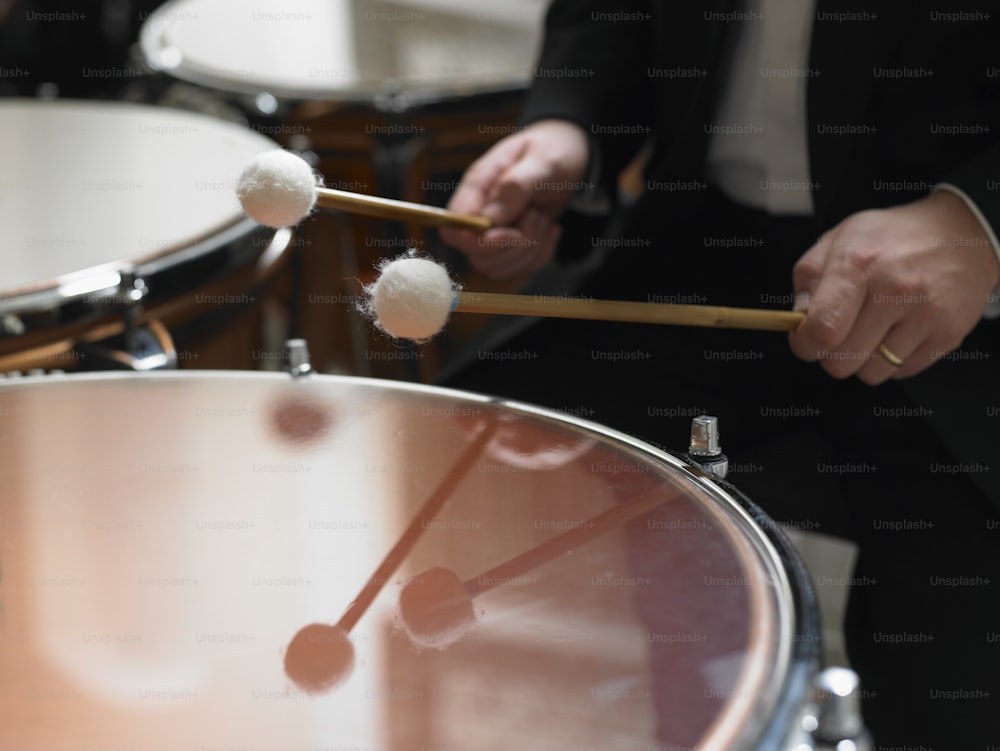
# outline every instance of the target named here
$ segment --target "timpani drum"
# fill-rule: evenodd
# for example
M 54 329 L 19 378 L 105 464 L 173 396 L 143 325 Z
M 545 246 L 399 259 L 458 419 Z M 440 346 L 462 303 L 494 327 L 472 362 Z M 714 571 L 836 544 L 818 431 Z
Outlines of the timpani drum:
M 11 749 L 386 749 L 797 749 L 814 722 L 809 688 L 819 668 L 820 632 L 811 586 L 789 544 L 757 508 L 695 464 L 590 423 L 518 404 L 417 385 L 336 376 L 207 371 L 33 376 L 0 383 L 0 747 Z M 292 637 L 309 624 L 342 624 L 347 609 L 355 614 L 343 637 L 354 659 L 330 684 L 304 682 L 289 666 Z M 440 604 L 433 591 L 406 595 L 413 583 L 442 570 L 463 589 L 462 628 L 428 634 L 421 619 Z M 388 569 L 384 562 L 405 538 L 410 544 Z M 313 644 L 317 666 L 327 645 L 321 634 Z
M 303 100 L 373 104 L 396 111 L 449 99 L 522 87 L 530 78 L 544 4 L 539 0 L 519 0 L 487 4 L 467 0 L 246 0 L 237 4 L 222 0 L 171 0 L 152 13 L 142 29 L 140 41 L 144 59 L 152 69 L 202 87 L 249 97 L 260 114 L 271 114 L 280 106 Z
M 244 127 L 188 112 L 111 102 L 8 100 L 0 102 L 0 161 L 5 166 L 0 192 L 0 221 L 6 230 L 0 252 L 5 270 L 0 285 L 0 372 L 33 368 L 71 369 L 94 366 L 92 354 L 105 351 L 80 347 L 124 333 L 151 355 L 141 358 L 129 347 L 108 351 L 107 364 L 143 368 L 167 366 L 176 357 L 187 367 L 254 367 L 254 351 L 261 352 L 259 297 L 281 267 L 292 233 L 261 227 L 245 216 L 235 195 L 235 181 L 254 154 L 277 147 L 276 143 Z M 218 357 L 204 342 L 214 332 L 241 345 L 230 360 Z M 250 331 L 235 326 L 245 319 Z
M 243 113 L 251 127 L 314 159 L 328 187 L 435 205 L 444 205 L 465 168 L 499 138 L 515 131 L 524 92 L 531 80 L 541 32 L 545 0 L 511 0 L 501 3 L 476 0 L 171 0 L 150 15 L 141 32 L 142 57 L 158 78 L 170 81 L 159 101 L 181 99 L 181 92 L 211 96 Z M 344 219 L 323 212 L 298 228 L 303 285 L 297 298 L 297 335 L 309 339 L 317 367 L 322 371 L 398 377 L 399 350 L 371 337 L 354 309 L 358 294 L 355 278 L 370 284 L 377 261 L 415 247 L 444 257 L 466 282 L 481 290 L 514 291 L 483 277 L 471 277 L 464 257 L 444 247 L 427 228 L 356 217 Z M 437 344 L 476 324 L 471 320 L 457 323 Z M 428 379 L 435 366 L 421 361 L 422 378 Z

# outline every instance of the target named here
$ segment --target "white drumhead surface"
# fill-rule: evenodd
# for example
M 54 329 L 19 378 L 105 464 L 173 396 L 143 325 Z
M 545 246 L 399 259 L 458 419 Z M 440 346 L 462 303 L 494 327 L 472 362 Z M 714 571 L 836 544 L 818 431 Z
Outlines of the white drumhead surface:
M 281 96 L 315 98 L 365 98 L 383 89 L 443 88 L 455 93 L 470 93 L 485 88 L 526 83 L 531 77 L 544 3 L 524 0 L 497 8 L 481 3 L 457 3 L 453 0 L 422 0 L 418 2 L 323 0 L 247 0 L 237 3 L 220 0 L 181 0 L 165 5 L 151 17 L 143 31 L 143 52 L 152 65 L 180 78 L 231 91 L 253 93 L 265 91 Z
M 12 100 L 0 103 L 0 223 L 4 228 L 0 256 L 3 268 L 0 298 L 51 285 L 58 277 L 159 255 L 207 238 L 241 220 L 244 215 L 235 194 L 236 180 L 248 161 L 259 152 L 278 147 L 274 142 L 244 127 L 192 113 L 116 103 L 51 102 Z

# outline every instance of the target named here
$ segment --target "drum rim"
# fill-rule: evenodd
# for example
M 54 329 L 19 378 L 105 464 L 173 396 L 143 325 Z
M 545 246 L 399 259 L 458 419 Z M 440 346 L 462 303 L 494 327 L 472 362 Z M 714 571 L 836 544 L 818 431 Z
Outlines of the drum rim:
M 775 704 L 774 710 L 763 725 L 755 745 L 747 746 L 754 749 L 785 748 L 790 740 L 799 736 L 801 718 L 811 703 L 811 693 L 822 662 L 822 625 L 820 616 L 818 596 L 805 564 L 785 531 L 757 504 L 728 480 L 715 480 L 751 517 L 757 530 L 772 542 L 774 551 L 780 559 L 781 571 L 796 583 L 788 592 L 792 599 L 793 631 L 782 701 Z
M 121 298 L 122 274 L 130 274 L 149 280 L 160 274 L 239 249 L 259 235 L 271 235 L 270 241 L 259 243 L 259 250 L 252 259 L 245 259 L 238 263 L 232 258 L 226 266 L 227 274 L 256 262 L 267 253 L 278 252 L 273 248 L 287 249 L 291 242 L 291 229 L 274 230 L 263 226 L 241 212 L 234 211 L 231 216 L 224 217 L 214 226 L 199 234 L 163 247 L 135 253 L 110 262 L 73 271 L 8 290 L 0 290 L 0 316 L 33 315 L 61 311 L 60 321 L 52 326 L 28 327 L 27 333 L 90 319 L 127 305 Z M 47 101 L 20 97 L 0 101 L 0 118 L 10 111 L 52 111 L 63 118 L 79 112 L 111 114 L 125 110 L 168 119 L 175 118 L 197 121 L 211 128 L 232 131 L 235 136 L 277 149 L 279 144 L 258 131 L 201 113 L 129 102 L 71 99 Z M 67 316 L 64 309 L 75 304 L 85 308 Z M 17 337 L 0 333 L 0 339 L 12 339 Z
M 197 259 L 204 259 L 213 253 L 254 234 L 262 227 L 251 219 L 243 218 L 219 227 L 183 245 L 173 245 L 133 259 L 124 259 L 68 273 L 9 292 L 0 291 L 0 314 L 53 310 L 69 303 L 106 296 L 113 297 L 119 290 L 122 274 L 132 273 L 139 277 L 151 278 L 163 272 L 181 267 Z M 269 244 L 262 246 L 261 254 L 269 248 Z
M 285 84 L 241 81 L 236 77 L 214 72 L 199 64 L 174 63 L 163 59 L 165 50 L 174 48 L 163 40 L 171 15 L 177 15 L 177 8 L 190 0 L 169 0 L 150 14 L 140 29 L 139 46 L 144 62 L 152 71 L 170 76 L 178 80 L 218 91 L 255 97 L 266 93 L 286 101 L 332 101 L 357 105 L 374 103 L 384 109 L 395 111 L 452 100 L 466 99 L 470 94 L 483 95 L 525 91 L 531 81 L 531 71 L 525 71 L 522 77 L 498 76 L 497 80 L 471 85 L 470 81 L 456 78 L 453 82 L 422 83 L 396 78 L 381 83 L 365 84 L 342 89 L 330 87 L 289 85 Z
M 751 705 L 757 721 L 754 727 L 741 727 L 735 737 L 736 745 L 723 747 L 730 751 L 783 747 L 797 733 L 799 720 L 809 704 L 811 687 L 821 664 L 822 634 L 817 597 L 803 562 L 782 528 L 733 484 L 711 476 L 684 453 L 667 450 L 601 424 L 555 410 L 505 398 L 433 385 L 357 376 L 313 373 L 299 379 L 283 372 L 206 370 L 140 372 L 102 371 L 0 378 L 0 394 L 6 389 L 84 382 L 109 382 L 139 379 L 165 382 L 188 381 L 248 381 L 316 384 L 330 383 L 436 397 L 490 405 L 581 430 L 679 472 L 710 497 L 724 503 L 726 514 L 740 531 L 752 531 L 759 557 L 770 566 L 779 611 L 776 621 L 780 624 L 775 657 L 781 668 L 774 678 L 760 687 L 767 698 Z M 697 749 L 724 748 L 717 743 L 728 739 L 718 732 L 714 721 L 703 740 L 698 743 Z M 717 720 L 734 711 L 729 701 L 720 711 Z

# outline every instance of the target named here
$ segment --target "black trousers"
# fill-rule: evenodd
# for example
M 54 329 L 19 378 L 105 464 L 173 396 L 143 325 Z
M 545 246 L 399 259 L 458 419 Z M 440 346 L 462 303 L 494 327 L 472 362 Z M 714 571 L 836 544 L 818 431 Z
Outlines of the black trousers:
M 449 378 L 445 385 L 570 411 L 666 448 L 685 449 L 691 417 L 706 412 L 720 417 L 724 448 L 734 467 L 729 479 L 779 522 L 854 540 L 860 547 L 845 627 L 849 657 L 864 685 L 864 712 L 877 746 L 949 749 L 1000 746 L 1000 542 L 1000 517 L 991 501 L 956 467 L 963 458 L 952 456 L 923 419 L 926 408 L 909 400 L 896 381 L 872 388 L 852 379 L 838 381 L 790 354 L 786 334 L 544 319 L 496 350 L 479 352 L 477 362 Z M 788 309 L 792 304 L 791 268 L 817 235 L 810 220 L 776 219 L 734 205 L 710 192 L 697 212 L 678 218 L 645 215 L 621 236 L 604 267 L 580 290 L 580 296 Z

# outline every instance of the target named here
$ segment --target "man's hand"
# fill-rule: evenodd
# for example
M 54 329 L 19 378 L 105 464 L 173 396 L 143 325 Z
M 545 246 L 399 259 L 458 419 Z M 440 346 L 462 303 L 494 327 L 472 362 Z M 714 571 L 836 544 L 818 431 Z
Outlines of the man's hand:
M 468 169 L 447 207 L 452 211 L 465 214 L 484 215 L 493 220 L 495 227 L 483 233 L 444 228 L 439 232 L 445 241 L 467 254 L 473 267 L 497 280 L 539 270 L 553 258 L 560 231 L 556 219 L 571 198 L 581 187 L 581 180 L 588 164 L 589 150 L 587 135 L 580 127 L 562 120 L 547 120 L 537 122 L 497 143 Z
M 892 378 L 904 378 L 918 373 L 958 346 L 980 319 L 988 296 L 1000 280 L 1000 264 L 985 232 L 965 203 L 955 194 L 943 190 L 907 205 L 853 214 L 821 237 L 796 264 L 793 277 L 798 309 L 808 308 L 806 317 L 789 339 L 794 354 L 807 361 L 819 361 L 824 370 L 838 379 L 854 375 L 871 386 Z M 895 356 L 902 364 L 891 364 Z

